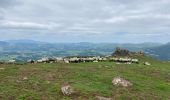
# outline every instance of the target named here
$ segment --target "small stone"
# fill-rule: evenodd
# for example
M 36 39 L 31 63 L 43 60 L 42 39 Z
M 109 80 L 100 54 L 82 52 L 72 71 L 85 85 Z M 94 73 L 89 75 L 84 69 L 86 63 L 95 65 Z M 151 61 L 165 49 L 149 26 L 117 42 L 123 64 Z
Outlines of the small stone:
M 105 66 L 107 68 L 110 66 Z
M 17 83 L 21 83 L 23 81 L 17 80 L 16 81 Z
M 118 77 L 117 77 L 112 80 L 112 84 L 115 85 L 119 86 L 120 85 L 124 87 L 132 86 L 133 84 L 130 82 L 122 78 Z
M 110 98 L 100 96 L 96 96 L 96 99 L 99 100 L 113 100 Z
M 48 84 L 52 83 L 50 81 L 46 81 L 47 85 Z
M 122 63 L 117 62 L 116 64 L 120 64 Z
M 68 96 L 72 94 L 73 92 L 73 88 L 69 85 L 65 85 L 61 87 L 61 91 L 63 94 L 64 95 Z
M 126 62 L 128 63 L 124 63 L 127 64 L 133 64 L 130 62 Z
M 4 70 L 6 68 L 0 68 L 0 70 Z
M 23 77 L 23 80 L 28 80 L 28 77 Z

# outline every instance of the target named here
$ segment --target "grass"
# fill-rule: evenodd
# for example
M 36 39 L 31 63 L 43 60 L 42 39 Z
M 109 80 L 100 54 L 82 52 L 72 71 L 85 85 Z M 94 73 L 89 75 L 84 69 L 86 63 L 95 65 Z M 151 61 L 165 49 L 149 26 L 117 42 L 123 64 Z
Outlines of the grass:
M 22 65 L 6 64 L 0 65 L 0 68 L 4 68 L 4 70 L 0 70 L 0 100 L 70 100 L 74 99 L 79 100 L 95 100 L 95 95 L 98 95 L 113 98 L 115 100 L 170 100 L 170 63 L 161 61 L 158 61 L 148 57 L 140 57 L 140 64 L 134 64 L 128 65 L 122 64 L 118 65 L 113 62 L 86 63 L 64 64 L 65 63 L 47 64 L 26 64 Z M 127 88 L 115 86 L 112 85 L 112 79 L 117 76 L 119 76 L 129 80 L 133 83 L 133 86 Z M 60 90 L 61 85 L 65 83 L 71 84 L 77 93 L 73 96 L 67 97 L 68 96 L 63 96 Z M 153 65 L 147 66 L 142 64 L 146 61 L 150 62 Z M 24 76 L 28 78 L 27 80 L 23 80 Z

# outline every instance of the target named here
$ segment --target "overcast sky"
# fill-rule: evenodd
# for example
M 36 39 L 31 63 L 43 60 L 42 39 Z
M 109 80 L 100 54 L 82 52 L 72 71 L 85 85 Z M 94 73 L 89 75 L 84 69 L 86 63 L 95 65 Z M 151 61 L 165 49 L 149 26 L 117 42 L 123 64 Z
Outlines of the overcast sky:
M 23 39 L 28 39 L 40 41 L 55 42 L 118 42 L 125 43 L 129 42 L 133 43 L 146 42 L 170 42 L 170 0 L 0 0 L 0 41 L 6 40 Z

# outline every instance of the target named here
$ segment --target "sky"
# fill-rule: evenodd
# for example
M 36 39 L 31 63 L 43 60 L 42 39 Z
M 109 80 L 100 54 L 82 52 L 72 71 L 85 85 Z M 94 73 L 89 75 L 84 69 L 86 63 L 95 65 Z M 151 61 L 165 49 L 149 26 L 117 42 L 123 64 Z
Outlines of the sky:
M 170 0 L 0 0 L 0 41 L 9 40 L 13 40 L 26 39 L 39 41 L 50 42 L 94 42 L 101 43 L 99 42 L 120 43 L 131 43 L 154 42 L 161 42 L 163 43 L 170 42 Z

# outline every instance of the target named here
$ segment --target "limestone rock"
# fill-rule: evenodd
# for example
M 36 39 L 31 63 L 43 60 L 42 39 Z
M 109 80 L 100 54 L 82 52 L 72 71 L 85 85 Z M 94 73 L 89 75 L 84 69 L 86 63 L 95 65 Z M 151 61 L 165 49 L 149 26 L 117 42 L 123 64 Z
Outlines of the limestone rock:
M 5 70 L 5 68 L 0 68 L 0 70 Z
M 23 80 L 28 80 L 28 77 L 23 77 Z
M 113 100 L 110 98 L 100 96 L 96 96 L 96 99 L 99 100 Z
M 124 79 L 119 77 L 115 77 L 112 81 L 112 84 L 117 86 L 121 86 L 126 87 L 134 85 L 133 84 L 127 80 Z
M 65 85 L 61 87 L 61 93 L 62 91 L 63 95 L 67 95 L 68 96 L 72 94 L 73 92 L 73 88 L 69 85 Z

